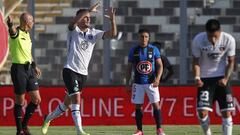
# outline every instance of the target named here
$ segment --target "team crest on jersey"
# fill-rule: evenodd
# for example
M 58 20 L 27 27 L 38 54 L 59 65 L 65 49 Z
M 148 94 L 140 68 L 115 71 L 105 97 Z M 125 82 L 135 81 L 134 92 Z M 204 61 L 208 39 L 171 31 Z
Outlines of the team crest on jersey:
M 153 55 L 152 53 L 149 53 L 148 56 L 150 59 L 154 56 Z
M 88 35 L 88 39 L 91 40 L 93 40 L 93 35 Z
M 80 44 L 82 49 L 84 50 L 88 49 L 89 44 L 88 43 L 88 42 L 84 40 L 83 42 L 82 40 Z
M 137 70 L 140 74 L 148 74 L 152 72 L 152 63 L 148 61 L 141 61 L 137 64 L 136 68 Z

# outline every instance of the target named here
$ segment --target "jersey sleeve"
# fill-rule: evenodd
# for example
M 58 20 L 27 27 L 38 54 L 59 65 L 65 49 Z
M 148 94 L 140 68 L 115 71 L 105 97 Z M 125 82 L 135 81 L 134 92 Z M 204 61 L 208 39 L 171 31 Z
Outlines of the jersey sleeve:
M 160 52 L 158 48 L 156 47 L 152 48 L 154 49 L 154 57 L 155 59 L 162 58 L 160 56 Z
M 134 55 L 133 57 L 134 53 L 134 48 L 132 48 L 129 53 L 128 58 L 128 62 L 129 62 L 133 63 L 134 59 Z
M 201 53 L 201 50 L 198 43 L 198 39 L 195 37 L 193 40 L 192 45 L 191 49 L 192 47 L 192 55 L 197 58 L 199 58 Z
M 103 30 L 95 29 L 94 28 L 95 32 L 95 35 L 96 41 L 103 39 L 104 31 Z
M 234 38 L 232 37 L 228 40 L 230 40 L 229 44 L 229 48 L 227 52 L 227 56 L 234 56 L 235 55 L 236 47 L 236 43 Z

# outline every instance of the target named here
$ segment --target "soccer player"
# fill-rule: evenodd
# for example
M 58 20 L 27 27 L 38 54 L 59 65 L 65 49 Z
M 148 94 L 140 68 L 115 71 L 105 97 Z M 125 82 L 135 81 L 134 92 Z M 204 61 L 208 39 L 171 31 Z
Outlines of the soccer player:
M 32 44 L 29 32 L 27 32 L 33 28 L 34 22 L 32 15 L 28 13 L 23 13 L 20 17 L 20 26 L 17 27 L 13 26 L 13 20 L 11 16 L 8 17 L 7 23 L 9 30 L 10 37 L 9 42 L 10 52 L 12 60 L 11 72 L 11 76 L 14 88 L 15 97 L 14 114 L 17 130 L 17 135 L 31 135 L 28 129 L 28 122 L 35 110 L 38 106 L 41 101 L 41 98 L 39 92 L 39 88 L 37 80 L 41 73 L 40 69 L 36 67 L 36 63 L 33 61 L 32 54 Z M 26 91 L 29 94 L 31 101 L 27 106 L 23 120 L 22 119 L 22 107 L 24 104 Z
M 117 34 L 117 30 L 115 20 L 115 14 L 116 10 L 112 8 L 109 8 L 108 14 L 111 24 L 111 29 L 105 32 L 101 30 L 95 29 L 90 26 L 90 17 L 92 12 L 97 12 L 97 9 L 100 5 L 99 1 L 89 9 L 79 9 L 76 14 L 72 21 L 69 22 L 68 28 L 69 30 L 67 40 L 67 47 L 68 51 L 67 56 L 67 61 L 64 67 L 63 72 L 63 79 L 68 93 L 65 97 L 64 102 L 59 105 L 52 113 L 48 114 L 44 121 L 42 128 L 42 133 L 45 134 L 47 133 L 50 122 L 54 119 L 58 117 L 67 110 L 71 103 L 71 107 L 72 117 L 74 121 L 77 132 L 77 135 L 90 135 L 82 130 L 82 121 L 80 113 L 80 97 L 85 83 L 87 78 L 88 72 L 88 67 L 93 51 L 95 44 L 101 39 L 110 38 L 114 38 Z
M 156 129 L 157 135 L 165 135 L 162 128 L 161 127 L 161 114 L 159 102 L 160 100 L 160 96 L 158 87 L 162 73 L 163 69 L 162 66 L 162 62 L 160 57 L 160 53 L 157 47 L 153 46 L 154 45 L 149 44 L 150 34 L 148 30 L 146 29 L 140 29 L 138 33 L 139 43 L 130 50 L 128 61 L 128 65 L 126 75 L 126 90 L 128 93 L 132 93 L 132 96 L 131 100 L 134 105 L 135 103 L 135 118 L 137 127 L 137 131 L 134 135 L 143 135 L 142 124 L 142 119 L 143 115 L 142 110 L 142 106 L 144 102 L 144 96 L 146 92 L 147 94 L 149 99 L 152 105 L 153 109 L 154 118 L 156 123 Z M 134 71 L 134 79 L 133 84 L 130 83 L 130 81 L 132 70 Z M 131 85 L 132 85 L 132 89 L 131 90 Z
M 209 19 L 205 25 L 206 32 L 202 32 L 195 36 L 193 40 L 192 47 L 193 63 L 193 67 L 195 78 L 196 85 L 198 89 L 197 96 L 197 103 L 198 117 L 201 126 L 205 135 L 211 135 L 210 125 L 210 119 L 208 113 L 210 111 L 212 111 L 212 107 L 214 100 L 218 101 L 222 116 L 222 129 L 223 135 L 232 135 L 232 125 L 233 125 L 231 113 L 234 109 L 232 93 L 229 83 L 230 77 L 234 67 L 235 53 L 235 46 L 236 48 L 235 39 L 231 35 L 225 32 L 221 31 L 220 24 L 219 20 L 213 19 Z
M 174 72 L 173 67 L 167 57 L 161 53 L 161 54 L 160 56 L 162 61 L 163 67 L 163 72 L 161 77 L 160 82 L 165 82 L 172 76 Z M 156 41 L 152 43 L 152 44 L 158 48 L 160 52 L 161 52 L 162 46 L 160 42 Z

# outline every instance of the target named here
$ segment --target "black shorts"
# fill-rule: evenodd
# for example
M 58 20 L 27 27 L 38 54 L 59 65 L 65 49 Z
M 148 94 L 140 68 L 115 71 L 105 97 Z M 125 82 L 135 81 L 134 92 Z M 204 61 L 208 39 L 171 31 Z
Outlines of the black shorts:
M 39 88 L 39 86 L 37 80 L 36 74 L 34 70 L 31 66 L 30 64 L 12 64 L 11 69 L 11 76 L 14 88 L 14 90 L 15 94 L 19 95 L 23 94 L 27 91 L 28 92 L 36 90 L 40 89 Z
M 231 111 L 235 109 L 234 107 L 232 93 L 230 85 L 229 86 L 229 82 L 226 87 L 223 87 L 218 84 L 218 81 L 224 77 L 214 77 L 212 78 L 202 78 L 204 85 L 203 87 L 198 88 L 197 99 L 197 109 L 200 110 L 207 110 L 212 111 L 213 102 L 217 100 L 221 111 Z
M 67 68 L 64 68 L 62 73 L 64 82 L 67 89 L 68 95 L 70 96 L 78 93 L 82 91 L 82 90 L 85 85 L 87 78 L 87 76 L 85 75 L 80 74 L 73 71 Z

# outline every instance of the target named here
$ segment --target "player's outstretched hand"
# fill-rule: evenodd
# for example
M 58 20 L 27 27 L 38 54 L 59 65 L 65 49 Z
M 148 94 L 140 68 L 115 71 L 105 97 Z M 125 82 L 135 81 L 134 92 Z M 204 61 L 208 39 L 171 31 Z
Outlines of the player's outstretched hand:
M 105 17 L 109 18 L 111 20 L 115 20 L 115 17 L 116 9 L 112 7 L 111 6 L 108 10 L 107 8 L 108 15 L 105 15 Z
M 92 12 L 99 12 L 98 7 L 100 7 L 101 2 L 99 1 L 101 0 L 98 0 L 94 5 L 90 7 L 89 11 Z

